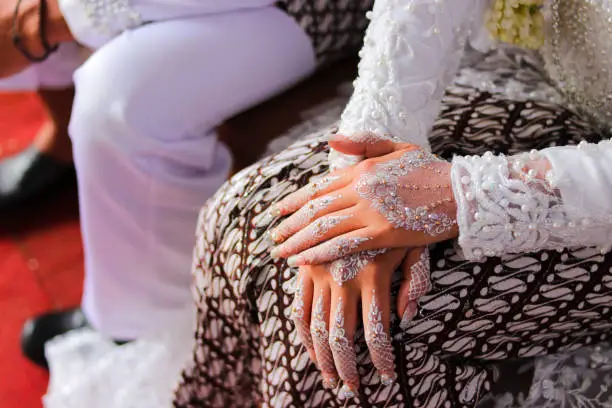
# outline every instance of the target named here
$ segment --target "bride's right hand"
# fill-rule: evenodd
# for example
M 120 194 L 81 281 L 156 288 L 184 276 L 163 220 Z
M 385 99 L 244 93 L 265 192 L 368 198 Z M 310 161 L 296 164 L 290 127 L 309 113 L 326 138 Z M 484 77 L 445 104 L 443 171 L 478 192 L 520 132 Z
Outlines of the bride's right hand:
M 391 311 L 391 285 L 393 273 L 404 259 L 403 279 L 396 305 L 403 324 L 411 320 L 416 312 L 416 301 L 429 290 L 429 261 L 423 248 L 409 250 L 400 249 L 372 251 L 356 254 L 329 264 L 300 267 L 296 282 L 294 302 L 292 308 L 292 315 L 299 337 L 322 374 L 324 387 L 332 389 L 337 387 L 340 379 L 344 384 L 337 395 L 343 400 L 357 395 L 360 381 L 357 369 L 357 360 L 353 340 L 359 317 L 359 305 L 361 299 L 361 313 L 364 324 L 365 337 L 372 361 L 380 376 L 380 380 L 385 386 L 395 380 L 395 358 L 389 330 Z

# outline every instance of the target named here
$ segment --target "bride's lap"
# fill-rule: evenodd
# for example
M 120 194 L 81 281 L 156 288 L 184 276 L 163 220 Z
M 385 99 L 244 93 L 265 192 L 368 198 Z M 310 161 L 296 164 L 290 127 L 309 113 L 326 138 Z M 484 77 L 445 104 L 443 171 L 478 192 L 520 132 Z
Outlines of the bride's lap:
M 360 373 L 363 380 L 358 406 L 416 404 L 438 406 L 435 401 L 445 401 L 453 407 L 473 406 L 492 385 L 500 361 L 531 357 L 572 349 L 604 340 L 612 323 L 611 301 L 612 297 L 612 255 L 602 255 L 594 249 L 567 250 L 561 253 L 548 251 L 487 259 L 483 262 L 468 262 L 461 258 L 451 241 L 431 248 L 432 291 L 420 302 L 418 315 L 412 325 L 402 332 L 393 324 L 398 382 L 388 387 L 382 387 L 369 358 L 361 332 L 356 339 Z M 319 138 L 297 143 L 276 156 L 264 160 L 236 175 L 211 199 L 201 213 L 195 256 L 194 291 L 199 309 L 198 340 L 193 363 L 184 373 L 175 406 L 248 406 L 254 401 L 261 405 L 279 407 L 354 406 L 337 401 L 335 392 L 323 389 L 320 376 L 297 338 L 289 313 L 292 297 L 289 293 L 294 273 L 283 260 L 275 261 L 268 256 L 271 245 L 265 233 L 279 223 L 266 212 L 273 203 L 327 172 L 327 144 Z M 574 144 L 582 140 L 595 141 L 602 137 L 578 116 L 558 106 L 531 102 L 510 101 L 469 88 L 453 87 L 448 94 L 431 140 L 435 152 L 448 159 L 454 154 L 481 154 L 488 150 L 509 153 L 560 144 Z

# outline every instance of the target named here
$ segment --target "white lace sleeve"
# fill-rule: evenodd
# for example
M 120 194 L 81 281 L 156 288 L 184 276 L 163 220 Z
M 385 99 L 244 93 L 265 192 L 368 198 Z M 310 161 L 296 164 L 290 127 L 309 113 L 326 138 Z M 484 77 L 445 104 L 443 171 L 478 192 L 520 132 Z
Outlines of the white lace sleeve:
M 379 137 L 417 144 L 429 151 L 428 136 L 438 113 L 444 91 L 456 73 L 469 35 L 473 26 L 482 27 L 483 15 L 489 0 L 376 0 L 373 10 L 368 14 L 371 21 L 366 33 L 363 48 L 360 53 L 359 75 L 354 84 L 355 90 L 341 118 L 339 134 L 358 139 L 363 134 L 374 134 Z
M 459 228 L 459 243 L 467 259 L 478 259 L 484 256 L 498 256 L 502 254 L 585 246 L 599 246 L 605 252 L 612 242 L 612 142 L 606 141 L 597 144 L 582 143 L 578 146 L 557 147 L 511 156 L 495 156 L 489 153 L 482 156 L 457 157 L 453 159 L 451 171 L 452 186 L 457 204 L 457 221 Z

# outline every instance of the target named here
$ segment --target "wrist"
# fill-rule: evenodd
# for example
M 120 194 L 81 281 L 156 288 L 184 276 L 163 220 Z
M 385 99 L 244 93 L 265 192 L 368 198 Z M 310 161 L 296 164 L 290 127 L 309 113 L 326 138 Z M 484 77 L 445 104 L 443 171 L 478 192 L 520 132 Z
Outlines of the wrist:
M 48 12 L 47 38 L 51 44 L 58 44 L 64 42 L 70 42 L 75 40 L 66 21 L 61 11 L 59 4 L 59 0 L 47 0 Z
M 41 55 L 44 51 L 44 46 L 41 40 L 40 25 L 40 19 L 45 17 L 46 21 L 44 35 L 50 45 L 54 45 L 73 40 L 70 30 L 60 10 L 58 0 L 47 0 L 47 14 L 41 16 L 40 9 L 40 0 L 24 0 L 19 9 L 18 19 L 19 27 L 19 32 L 25 45 L 30 52 L 35 55 Z
M 452 164 L 448 163 L 448 171 L 444 173 L 445 183 L 450 187 L 448 191 L 450 195 L 450 200 L 447 204 L 447 214 L 449 218 L 454 222 L 450 230 L 446 239 L 456 239 L 459 235 L 459 229 L 457 217 L 458 211 L 458 206 L 455 197 L 454 188 L 453 190 L 452 185 L 451 168 Z

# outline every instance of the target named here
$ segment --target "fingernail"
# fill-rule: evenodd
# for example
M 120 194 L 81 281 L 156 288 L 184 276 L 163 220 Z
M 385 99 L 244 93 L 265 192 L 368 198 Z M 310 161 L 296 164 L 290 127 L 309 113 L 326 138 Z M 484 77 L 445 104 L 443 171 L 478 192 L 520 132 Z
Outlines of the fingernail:
M 408 304 L 402 317 L 400 324 L 400 328 L 402 329 L 406 329 L 415 316 L 417 312 L 417 303 L 416 301 L 412 301 L 408 303 Z
M 390 385 L 395 382 L 397 378 L 397 374 L 395 373 L 391 373 L 393 374 L 382 374 L 380 378 L 381 382 L 384 386 L 386 386 Z
M 277 217 L 281 215 L 281 210 L 277 206 L 273 206 L 270 210 L 270 214 L 274 217 Z
M 270 232 L 270 237 L 274 242 L 279 243 L 277 242 L 281 241 L 281 238 L 279 234 L 276 230 Z
M 287 263 L 290 267 L 297 267 L 302 261 L 302 260 L 299 256 L 295 255 L 288 258 Z
M 325 378 L 324 376 L 323 381 L 323 387 L 327 389 L 335 389 L 338 385 L 338 378 L 334 377 Z
M 340 390 L 338 396 L 338 398 L 342 400 L 346 399 L 353 398 L 356 396 L 356 392 L 353 388 L 346 384 L 344 384 Z
M 272 259 L 276 260 L 280 258 L 280 251 L 279 247 L 275 247 L 270 251 L 270 255 Z
M 264 240 L 265 245 L 270 246 L 270 247 L 274 246 L 275 242 L 272 238 L 269 230 L 265 233 Z

